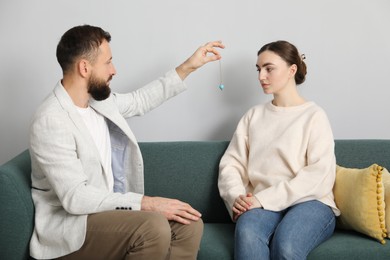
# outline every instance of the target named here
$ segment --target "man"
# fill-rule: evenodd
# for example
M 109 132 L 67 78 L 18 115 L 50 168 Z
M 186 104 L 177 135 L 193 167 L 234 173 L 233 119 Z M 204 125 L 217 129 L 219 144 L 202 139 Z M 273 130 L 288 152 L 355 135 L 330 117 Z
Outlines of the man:
M 63 71 L 63 77 L 36 112 L 31 125 L 30 142 L 30 150 L 32 165 L 32 195 L 35 206 L 35 226 L 30 243 L 31 256 L 38 259 L 196 259 L 203 230 L 203 224 L 200 213 L 189 205 L 178 200 L 144 195 L 143 168 L 142 156 L 136 140 L 127 123 L 125 118 L 146 113 L 187 88 L 182 81 L 191 73 L 208 62 L 217 60 L 221 58 L 216 48 L 225 48 L 221 42 L 211 42 L 198 48 L 192 56 L 175 69 L 170 71 L 164 76 L 137 90 L 127 94 L 111 93 L 109 85 L 112 78 L 116 73 L 113 63 L 109 44 L 111 35 L 98 27 L 84 25 L 72 28 L 63 35 L 57 47 L 57 59 Z

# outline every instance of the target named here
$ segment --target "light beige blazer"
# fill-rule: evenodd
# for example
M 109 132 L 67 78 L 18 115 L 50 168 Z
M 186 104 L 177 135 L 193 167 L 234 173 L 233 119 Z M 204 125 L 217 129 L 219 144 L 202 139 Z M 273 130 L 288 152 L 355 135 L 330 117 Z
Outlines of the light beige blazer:
M 35 222 L 33 234 L 30 243 L 30 253 L 32 257 L 39 259 L 47 259 L 56 258 L 78 250 L 84 242 L 86 231 L 86 223 L 88 214 L 116 209 L 118 207 L 128 207 L 139 211 L 144 190 L 143 167 L 142 156 L 135 137 L 129 127 L 126 118 L 146 113 L 187 88 L 175 71 L 171 70 L 166 75 L 135 91 L 125 94 L 111 94 L 109 98 L 103 101 L 90 100 L 90 106 L 105 117 L 109 127 L 112 150 L 113 172 L 125 180 L 122 193 L 110 192 L 103 165 L 98 151 L 81 117 L 77 111 L 70 97 L 59 81 L 54 90 L 44 101 L 37 111 L 32 120 L 30 132 L 30 151 L 32 166 L 32 196 L 35 207 Z

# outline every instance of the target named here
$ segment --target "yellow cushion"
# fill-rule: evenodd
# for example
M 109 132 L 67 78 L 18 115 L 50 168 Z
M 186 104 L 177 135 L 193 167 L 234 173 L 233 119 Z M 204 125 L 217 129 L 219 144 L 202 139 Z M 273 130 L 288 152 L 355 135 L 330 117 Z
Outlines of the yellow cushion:
M 388 232 L 388 238 L 390 238 L 390 196 L 390 174 L 386 168 L 384 168 L 382 172 L 383 172 L 382 175 L 383 182 L 385 193 L 385 205 L 386 203 L 387 207 L 385 207 L 385 218 L 386 228 Z
M 334 189 L 335 202 L 342 214 L 338 217 L 337 224 L 338 228 L 354 230 L 374 238 L 385 245 L 385 238 L 387 234 L 385 223 L 385 210 L 384 191 L 382 179 L 382 173 L 383 167 L 374 164 L 369 167 L 364 169 L 348 168 L 337 166 L 336 173 L 336 179 Z

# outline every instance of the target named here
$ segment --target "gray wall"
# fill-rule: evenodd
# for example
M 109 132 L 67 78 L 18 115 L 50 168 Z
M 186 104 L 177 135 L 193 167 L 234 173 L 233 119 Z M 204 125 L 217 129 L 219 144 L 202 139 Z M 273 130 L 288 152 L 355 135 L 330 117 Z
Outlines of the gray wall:
M 201 68 L 186 80 L 189 90 L 148 114 L 128 121 L 140 141 L 205 140 L 230 140 L 239 119 L 251 106 L 268 101 L 270 97 L 264 95 L 259 87 L 255 66 L 257 50 L 264 44 L 282 38 L 293 43 L 307 56 L 308 79 L 300 88 L 301 93 L 308 99 L 316 102 L 326 110 L 333 127 L 335 138 L 390 138 L 390 114 L 389 105 L 390 87 L 387 79 L 390 74 L 390 0 L 318 0 L 272 1 L 250 0 L 199 0 L 195 1 L 175 0 L 154 1 L 150 0 L 135 1 L 121 0 L 69 0 L 65 1 L 43 0 L 0 0 L 0 117 L 0 163 L 3 163 L 28 147 L 28 126 L 34 110 L 61 77 L 61 71 L 55 59 L 55 48 L 61 35 L 71 27 L 86 23 L 100 26 L 112 34 L 111 48 L 118 73 L 111 85 L 115 92 L 123 92 L 136 89 L 178 65 L 200 45 L 212 40 L 222 39 L 227 47 L 222 53 L 223 80 L 226 90 L 219 91 L 219 63 L 213 63 Z

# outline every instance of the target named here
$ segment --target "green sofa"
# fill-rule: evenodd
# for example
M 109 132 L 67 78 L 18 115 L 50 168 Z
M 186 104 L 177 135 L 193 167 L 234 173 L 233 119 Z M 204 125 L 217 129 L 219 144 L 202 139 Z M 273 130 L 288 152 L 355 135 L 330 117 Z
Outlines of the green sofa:
M 145 184 L 146 194 L 180 199 L 189 203 L 195 208 L 202 212 L 205 227 L 198 259 L 233 259 L 233 247 L 234 225 L 231 221 L 218 192 L 217 185 L 218 167 L 219 161 L 228 145 L 228 141 L 186 142 L 166 142 L 140 143 L 145 165 Z M 29 240 L 34 224 L 34 208 L 30 193 L 30 159 L 28 149 L 0 167 L 0 260 L 29 259 Z M 331 238 L 311 252 L 308 259 L 365 259 L 390 259 L 390 240 L 386 239 L 387 244 L 383 245 L 373 239 L 355 232 L 336 229 L 335 233 Z M 336 140 L 336 153 L 337 163 L 345 167 L 364 168 L 376 163 L 390 169 L 390 140 Z

